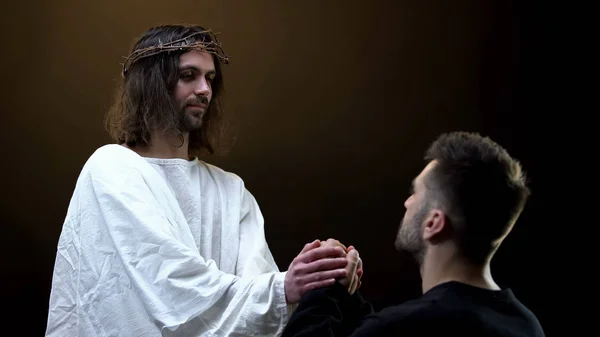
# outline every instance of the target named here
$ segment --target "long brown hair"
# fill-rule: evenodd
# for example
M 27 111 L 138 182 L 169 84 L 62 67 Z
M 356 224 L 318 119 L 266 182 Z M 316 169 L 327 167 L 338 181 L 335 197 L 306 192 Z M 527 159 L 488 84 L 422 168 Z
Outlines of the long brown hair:
M 124 143 L 131 147 L 148 145 L 151 141 L 151 131 L 164 131 L 176 134 L 182 138 L 179 128 L 181 113 L 173 98 L 173 92 L 179 78 L 179 56 L 191 49 L 186 47 L 166 50 L 155 48 L 176 40 L 186 39 L 193 34 L 193 41 L 207 43 L 217 42 L 215 36 L 204 28 L 196 25 L 166 25 L 149 28 L 135 43 L 131 51 L 132 55 L 147 48 L 155 51 L 148 56 L 137 58 L 123 69 L 123 80 L 119 83 L 115 95 L 115 99 L 107 114 L 105 125 L 111 137 L 120 144 Z M 212 155 L 222 150 L 225 131 L 225 122 L 223 118 L 221 98 L 223 89 L 222 64 L 223 60 L 213 53 L 216 75 L 212 83 L 212 100 L 205 115 L 201 128 L 190 133 L 189 138 L 189 153 L 196 155 L 205 154 Z

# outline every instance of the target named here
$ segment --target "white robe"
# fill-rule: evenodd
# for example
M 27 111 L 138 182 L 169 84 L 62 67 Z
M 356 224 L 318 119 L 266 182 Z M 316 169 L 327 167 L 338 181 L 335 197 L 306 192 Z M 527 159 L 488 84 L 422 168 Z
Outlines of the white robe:
M 114 144 L 101 147 L 86 162 L 77 181 L 59 240 L 53 276 L 46 336 L 128 336 L 273 336 L 281 333 L 293 309 L 286 304 L 284 285 L 285 272 L 280 272 L 266 243 L 262 215 L 254 198 L 246 189 L 239 176 L 198 160 L 144 158 L 122 146 Z

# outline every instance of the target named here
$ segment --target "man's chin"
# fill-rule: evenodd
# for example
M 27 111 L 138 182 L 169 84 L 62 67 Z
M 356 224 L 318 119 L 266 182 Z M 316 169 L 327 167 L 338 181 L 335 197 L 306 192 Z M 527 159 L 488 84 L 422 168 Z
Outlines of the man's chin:
M 185 132 L 193 132 L 193 131 L 201 129 L 203 125 L 203 123 L 202 116 L 197 117 L 192 115 L 188 115 L 184 122 L 183 120 L 181 129 Z
M 395 243 L 395 247 L 398 252 L 404 255 L 410 256 L 418 261 L 419 261 L 423 258 L 424 253 L 422 249 L 418 249 L 402 243 L 402 241 L 398 240 Z
M 395 245 L 396 250 L 403 252 L 408 252 L 410 247 L 410 245 L 406 237 L 407 237 L 406 233 L 404 233 L 402 227 L 396 236 Z
M 182 132 L 191 133 L 197 131 L 201 129 L 201 125 L 197 125 L 199 126 L 190 126 L 183 128 Z
M 400 240 L 397 239 L 395 242 L 395 246 L 396 250 L 400 252 L 404 252 L 405 250 L 405 249 Z
M 414 251 L 410 249 L 405 245 L 404 245 L 400 242 L 396 242 L 395 247 L 397 251 L 403 254 L 412 255 L 414 254 Z

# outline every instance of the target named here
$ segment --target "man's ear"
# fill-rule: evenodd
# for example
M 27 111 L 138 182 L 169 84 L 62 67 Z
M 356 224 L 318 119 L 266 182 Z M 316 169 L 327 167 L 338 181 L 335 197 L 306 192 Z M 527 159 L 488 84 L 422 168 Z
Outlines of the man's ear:
M 438 209 L 432 209 L 427 217 L 423 231 L 423 239 L 429 241 L 434 240 L 439 237 L 447 230 L 446 225 L 447 227 L 446 217 L 444 212 Z

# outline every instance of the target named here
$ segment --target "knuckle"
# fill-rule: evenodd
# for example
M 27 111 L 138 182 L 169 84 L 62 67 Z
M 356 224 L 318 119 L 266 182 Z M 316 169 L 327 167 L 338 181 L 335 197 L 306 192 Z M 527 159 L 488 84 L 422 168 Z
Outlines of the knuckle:
M 328 261 L 326 260 L 320 260 L 315 264 L 317 265 L 319 269 L 324 269 L 328 267 Z
M 307 266 L 304 264 L 300 264 L 296 266 L 296 274 L 301 275 L 306 273 Z

